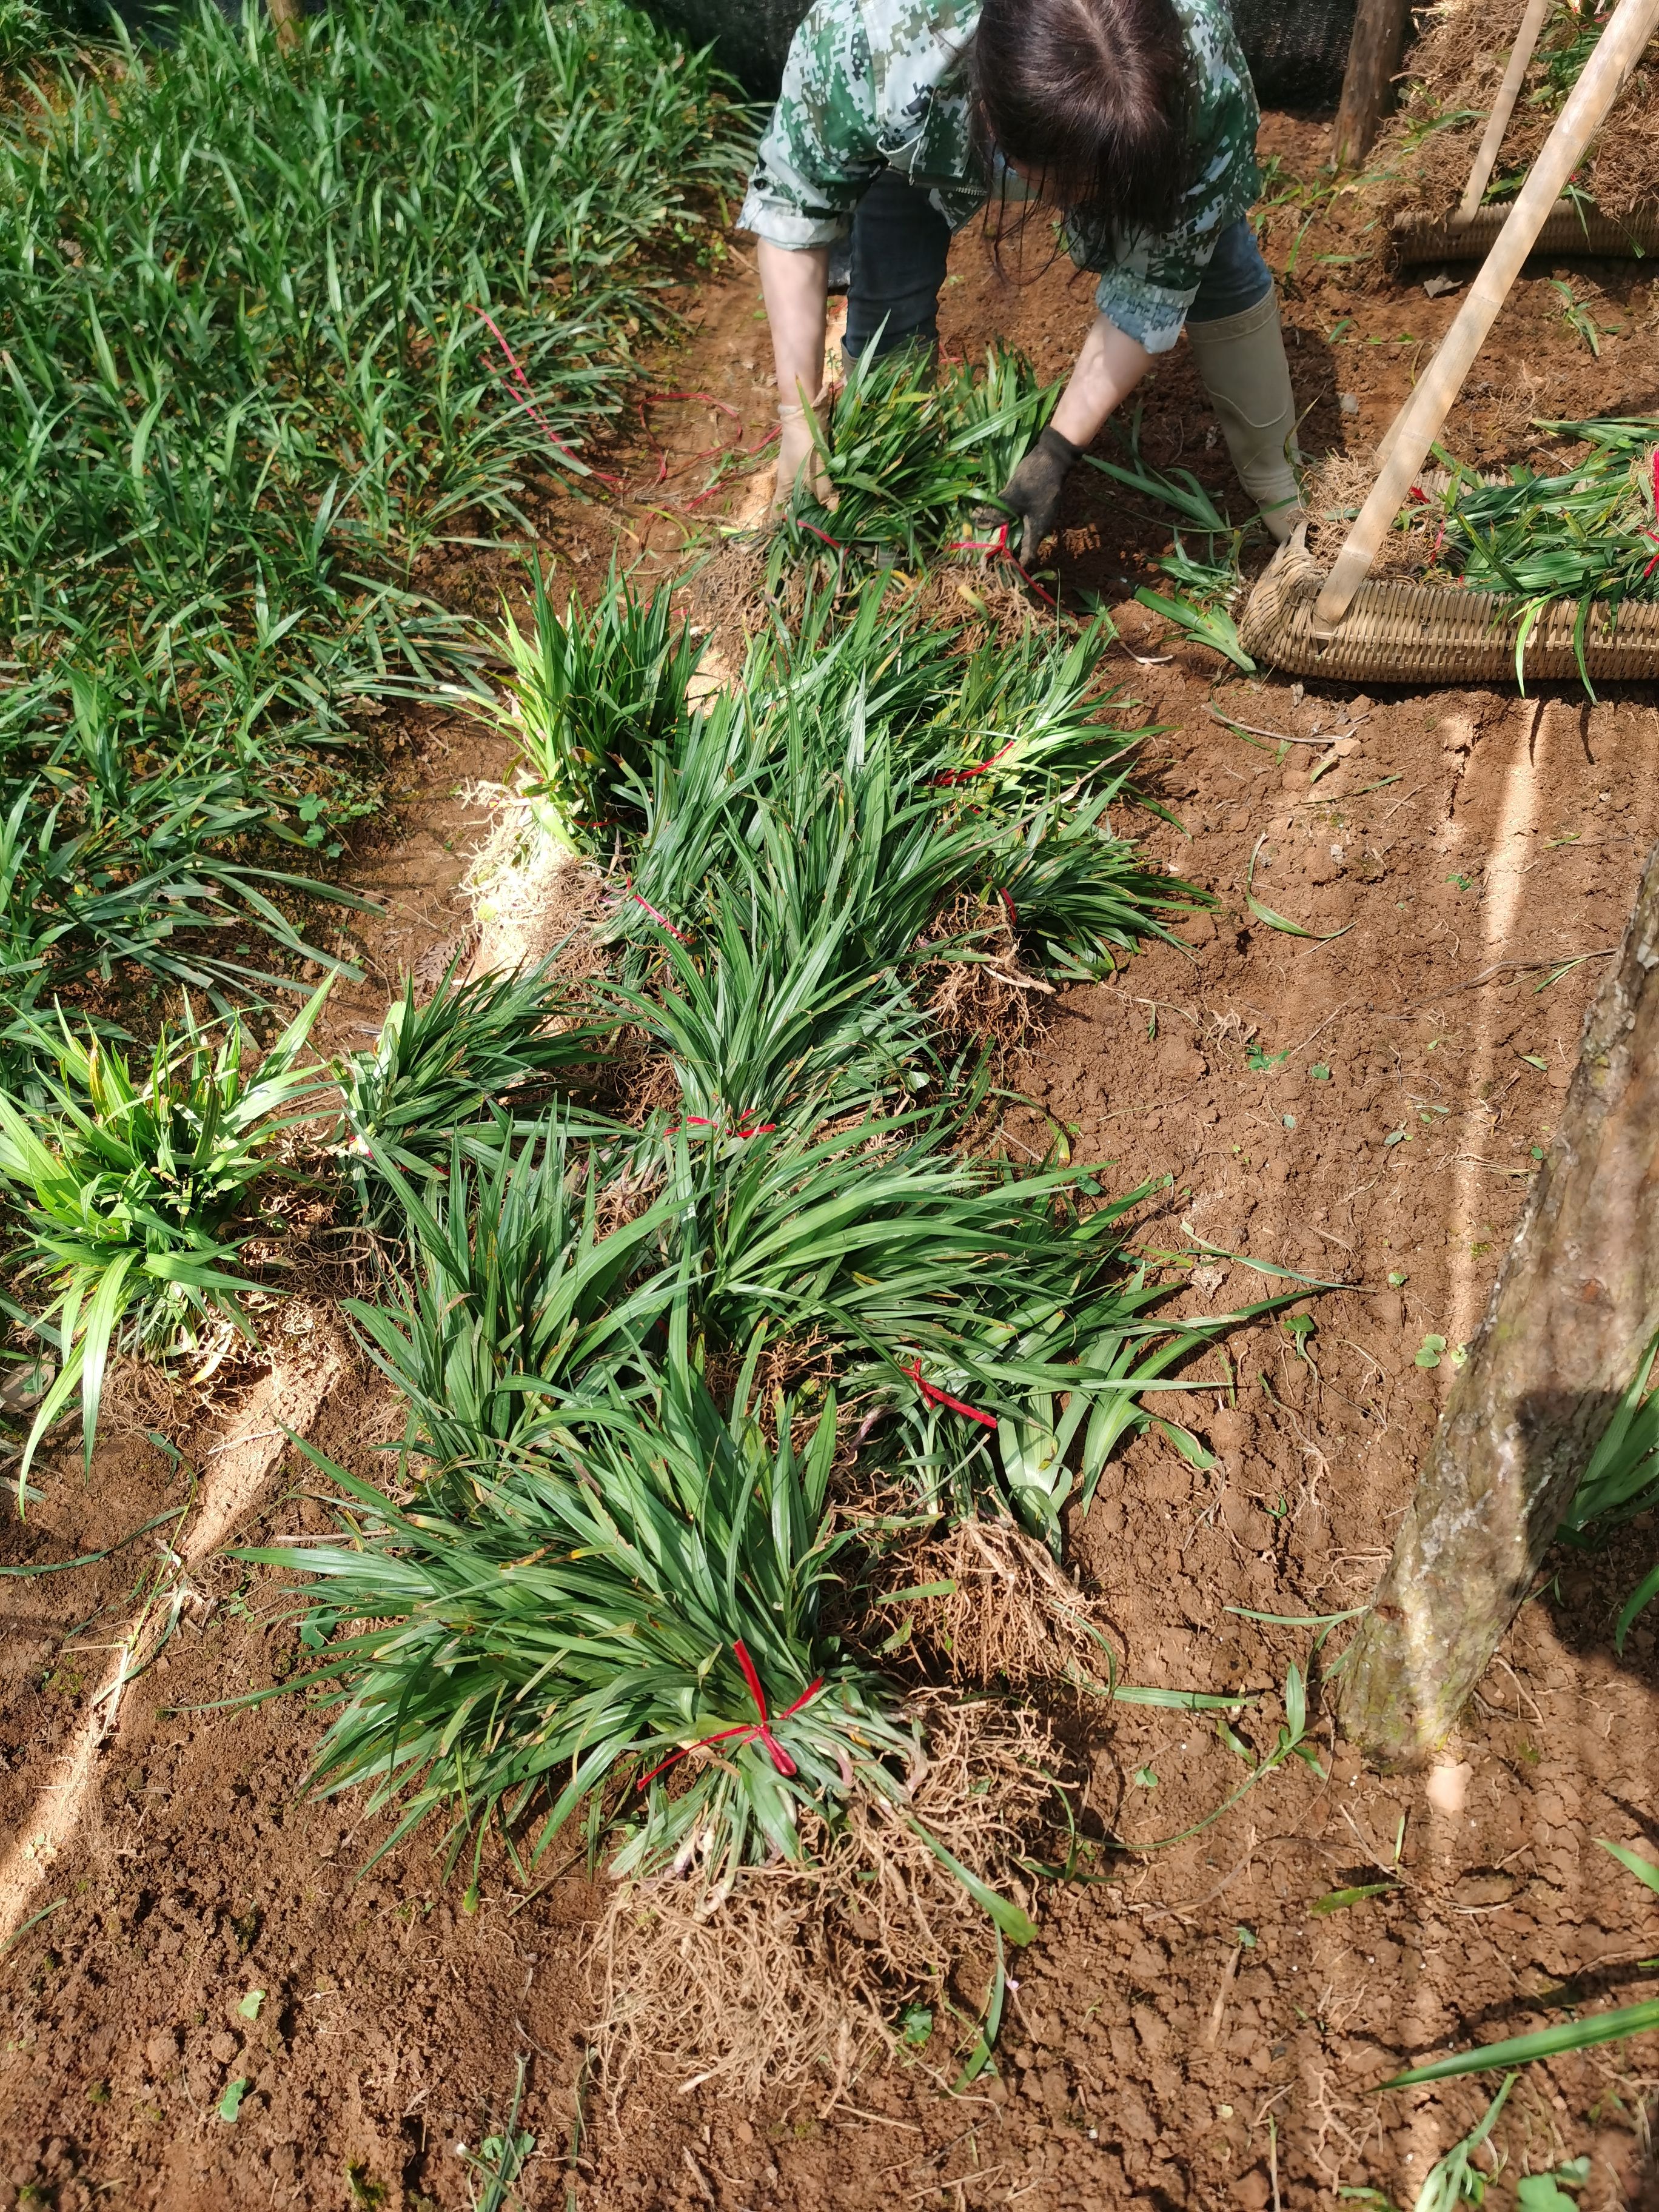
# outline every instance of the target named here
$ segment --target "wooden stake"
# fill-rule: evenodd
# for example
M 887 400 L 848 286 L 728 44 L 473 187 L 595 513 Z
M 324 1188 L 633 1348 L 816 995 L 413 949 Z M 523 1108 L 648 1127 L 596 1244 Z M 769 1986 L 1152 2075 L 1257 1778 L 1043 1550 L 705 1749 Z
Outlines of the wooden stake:
M 1659 1322 L 1659 1239 L 1652 1236 L 1653 1194 L 1659 1175 L 1659 848 L 1650 858 L 1620 955 L 1587 1017 L 1581 1054 L 1550 1154 L 1539 1174 L 1477 1339 L 1451 1389 L 1388 1569 L 1339 1678 L 1340 1723 L 1369 1759 L 1385 1768 L 1419 1765 L 1443 1744 L 1529 1589 L 1589 1459 Z
M 1363 160 L 1371 146 L 1382 118 L 1392 98 L 1394 82 L 1401 64 L 1410 16 L 1410 0 L 1358 0 L 1333 139 L 1332 159 L 1338 168 L 1351 167 Z
M 304 11 L 302 0 L 266 0 L 279 47 L 287 52 L 297 46 Z
M 1315 636 L 1331 636 L 1369 571 L 1384 532 L 1390 527 L 1541 228 L 1590 141 L 1604 122 L 1659 21 L 1659 0 L 1620 0 L 1464 302 L 1391 430 L 1389 454 L 1316 602 L 1312 626 Z
M 1456 216 L 1459 222 L 1468 222 L 1479 210 L 1538 40 L 1551 5 L 1551 0 L 1529 0 Z

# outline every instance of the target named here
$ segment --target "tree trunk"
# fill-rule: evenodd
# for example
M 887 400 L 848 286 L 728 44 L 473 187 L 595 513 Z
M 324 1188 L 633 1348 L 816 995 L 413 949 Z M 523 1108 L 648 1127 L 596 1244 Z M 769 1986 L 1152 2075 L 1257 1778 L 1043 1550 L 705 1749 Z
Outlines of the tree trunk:
M 279 46 L 289 51 L 297 44 L 303 15 L 303 0 L 266 0 Z
M 1340 1678 L 1341 1726 L 1373 1762 L 1388 1768 L 1419 1763 L 1445 1739 L 1531 1585 L 1588 1460 L 1659 1320 L 1659 848 L 1655 848 L 1620 953 L 1587 1017 L 1581 1054 L 1551 1152 L 1537 1178 L 1476 1340 L 1451 1389 L 1391 1561 Z
M 1368 154 L 1382 118 L 1392 100 L 1395 77 L 1401 65 L 1409 21 L 1411 0 L 1358 0 L 1333 140 L 1332 159 L 1339 169 L 1355 166 Z

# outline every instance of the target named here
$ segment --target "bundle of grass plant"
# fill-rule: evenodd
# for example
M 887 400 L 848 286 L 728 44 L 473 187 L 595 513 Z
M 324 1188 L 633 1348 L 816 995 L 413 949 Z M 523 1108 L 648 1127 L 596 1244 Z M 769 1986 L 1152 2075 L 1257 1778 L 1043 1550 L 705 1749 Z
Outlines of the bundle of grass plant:
M 830 492 L 826 504 L 799 495 L 777 532 L 768 558 L 768 584 L 775 590 L 787 568 L 816 551 L 829 550 L 878 562 L 923 565 L 962 540 L 975 539 L 975 514 L 989 505 L 1000 518 L 998 495 L 1012 471 L 1041 432 L 1058 399 L 1060 386 L 1041 386 L 1023 356 L 992 349 L 981 375 L 967 362 L 945 371 L 916 349 L 901 348 L 878 358 L 869 349 L 849 367 L 819 441 Z
M 406 1513 L 366 1484 L 319 1461 L 350 1500 L 357 1541 L 265 1549 L 246 1556 L 306 1572 L 301 1608 L 375 1624 L 333 1644 L 307 1680 L 340 1708 L 318 1755 L 318 1775 L 330 1790 L 368 1784 L 374 1806 L 402 1801 L 403 1814 L 386 1848 L 432 1814 L 447 1819 L 451 1863 L 498 1813 L 509 1834 L 533 1813 L 532 1864 L 585 1797 L 594 1837 L 616 1830 L 617 1874 L 692 1871 L 705 1898 L 726 1893 L 740 1867 L 770 1850 L 799 1858 L 799 1818 L 809 1808 L 832 1821 L 855 1795 L 897 1797 L 921 1743 L 898 1715 L 896 1696 L 822 1631 L 822 1602 L 842 1540 L 825 1533 L 823 1500 L 836 1442 L 836 1401 L 829 1399 L 798 1448 L 792 1404 L 775 1407 L 770 1441 L 749 1395 L 759 1336 L 726 1414 L 689 1358 L 684 1308 L 671 1318 L 665 1359 L 648 1399 L 592 1401 L 548 1389 L 554 1420 L 496 1480 L 471 1477 L 476 1509 L 458 1515 L 428 1499 Z
M 387 1159 L 406 1176 L 420 1178 L 446 1160 L 454 1145 L 473 1160 L 493 1157 L 503 1139 L 537 1120 L 553 1091 L 585 1084 L 600 1042 L 613 1028 L 584 1000 L 554 979 L 551 958 L 525 972 L 457 981 L 453 963 L 431 998 L 417 1007 L 411 977 L 387 1012 L 374 1046 L 336 1065 L 343 1099 L 343 1154 L 359 1209 L 372 1221 L 384 1217 L 389 1200 L 377 1162 Z
M 671 1245 L 677 1210 L 660 1195 L 617 1224 L 602 1222 L 599 1211 L 626 1170 L 625 1158 L 574 1143 L 568 1120 L 554 1117 L 514 1147 L 509 1130 L 480 1165 L 455 1142 L 444 1171 L 417 1192 L 387 1154 L 370 1151 L 390 1195 L 401 1209 L 407 1257 L 392 1267 L 377 1303 L 347 1302 L 374 1362 L 396 1386 L 408 1409 L 404 1449 L 416 1457 L 420 1479 L 474 1487 L 496 1478 L 502 1461 L 545 1431 L 557 1395 L 592 1397 L 628 1384 L 648 1387 L 655 1373 L 642 1343 L 666 1311 L 679 1277 Z
M 1441 223 L 1457 210 L 1521 23 L 1525 0 L 1499 0 L 1496 6 L 1451 0 L 1430 12 L 1423 33 L 1410 51 L 1400 106 L 1378 139 L 1367 182 L 1369 195 L 1389 222 Z M 1482 204 L 1498 206 L 1515 197 L 1599 39 L 1610 10 L 1595 0 L 1555 0 L 1537 44 Z M 1650 63 L 1635 72 L 1566 194 L 1584 210 L 1622 217 L 1659 201 L 1659 117 L 1654 111 L 1656 80 Z
M 1577 602 L 1575 641 L 1583 673 L 1583 641 L 1591 615 L 1605 611 L 1616 624 L 1620 607 L 1659 600 L 1659 417 L 1537 422 L 1533 427 L 1544 436 L 1587 448 L 1557 470 L 1540 471 L 1522 464 L 1500 472 L 1478 472 L 1437 446 L 1438 469 L 1415 489 L 1397 521 L 1395 544 L 1385 548 L 1382 569 L 1490 592 L 1520 616 L 1515 653 L 1517 680 L 1524 680 L 1527 645 L 1547 610 L 1563 600 Z M 1327 506 L 1327 498 L 1342 488 L 1339 478 L 1310 491 L 1310 502 L 1334 545 L 1357 504 L 1360 486 L 1349 506 Z
M 532 564 L 533 635 L 526 637 L 509 612 L 503 637 L 514 672 L 507 707 L 496 714 L 523 748 L 532 812 L 555 842 L 576 854 L 608 848 L 624 825 L 637 835 L 653 771 L 653 757 L 682 734 L 686 717 L 686 690 L 698 656 L 690 632 L 674 625 L 667 586 L 641 602 L 613 565 L 591 611 L 569 597 L 563 618 L 555 616 L 540 563 Z
M 339 827 L 374 808 L 376 766 L 358 739 L 360 710 L 386 693 L 480 684 L 465 624 L 442 605 L 446 562 L 501 531 L 534 534 L 526 505 L 590 481 L 579 447 L 615 415 L 634 373 L 633 338 L 666 327 L 661 281 L 708 246 L 704 221 L 742 167 L 741 131 L 711 71 L 619 0 L 470 0 L 441 10 L 357 0 L 305 17 L 298 46 L 284 52 L 263 9 L 233 24 L 207 0 L 156 46 L 130 50 L 118 75 L 67 74 L 58 91 L 0 114 L 0 641 L 15 670 L 0 721 L 0 781 L 14 985 L 32 957 L 60 980 L 91 963 L 131 960 L 198 986 L 178 933 L 217 921 L 275 936 L 295 965 L 303 951 L 252 863 L 337 854 Z
M 37 1410 L 19 1468 L 20 1495 L 40 1438 L 79 1389 L 86 1463 L 89 1471 L 105 1371 L 112 1352 L 126 1348 L 162 1357 L 191 1344 L 202 1320 L 216 1312 L 248 1334 L 237 1293 L 258 1287 L 228 1271 L 253 1228 L 244 1212 L 255 1180 L 271 1170 L 270 1147 L 282 1131 L 310 1116 L 289 1109 L 319 1088 L 320 1069 L 299 1059 L 328 988 L 324 985 L 264 1055 L 252 1082 L 244 1073 L 248 1042 L 238 1022 L 229 1021 L 216 1042 L 199 1026 L 187 999 L 179 1033 L 164 1032 L 137 1073 L 123 1053 L 91 1034 L 83 1042 L 64 1018 L 36 1033 L 40 1082 L 33 1097 L 0 1096 L 0 1183 L 12 1216 L 21 1279 L 44 1282 L 52 1297 L 27 1326 L 57 1356 L 58 1376 Z

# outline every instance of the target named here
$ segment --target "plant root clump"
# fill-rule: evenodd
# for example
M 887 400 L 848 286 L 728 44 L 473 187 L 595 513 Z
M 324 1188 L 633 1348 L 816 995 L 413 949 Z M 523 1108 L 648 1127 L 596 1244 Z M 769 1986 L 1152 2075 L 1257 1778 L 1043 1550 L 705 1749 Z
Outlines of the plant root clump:
M 1328 566 L 1335 560 L 1353 520 L 1369 495 L 1378 472 L 1374 455 L 1331 453 L 1309 471 L 1303 483 L 1303 503 L 1309 516 L 1308 546 L 1315 559 Z M 1438 510 L 1422 509 L 1422 520 L 1411 520 L 1409 527 L 1393 526 L 1383 534 L 1370 573 L 1376 580 L 1389 577 L 1420 577 L 1436 566 Z
M 492 822 L 459 886 L 472 908 L 477 939 L 470 974 L 507 973 L 532 965 L 562 946 L 552 973 L 568 982 L 590 981 L 605 972 L 606 960 L 597 933 L 610 902 L 605 878 L 597 865 L 579 860 L 545 830 L 526 793 L 515 787 L 481 782 L 468 788 L 466 803 L 489 805 Z
M 709 1896 L 696 1871 L 625 1886 L 610 1905 L 595 1937 L 589 1963 L 600 2014 L 590 2034 L 612 2101 L 641 2075 L 665 2075 L 681 2093 L 708 2082 L 750 2104 L 765 2094 L 830 2112 L 862 2072 L 899 2044 L 898 2014 L 909 2005 L 932 2009 L 941 2067 L 983 2011 L 995 1943 L 990 1921 L 931 1850 L 919 1828 L 1027 1911 L 1034 1893 L 1019 1867 L 1053 1808 L 1060 1753 L 1038 1716 L 984 1701 L 963 1704 L 944 1692 L 919 1691 L 907 1701 L 921 1722 L 926 1762 L 912 1772 L 903 1802 L 855 1798 L 844 1824 L 802 1823 L 801 1843 L 811 1863 L 776 1861 L 745 1870 L 730 1894 Z
M 1088 1687 L 1103 1686 L 1115 1660 L 1099 1608 L 1039 1540 L 1011 1521 L 968 1518 L 921 1547 L 892 1554 L 891 1565 L 902 1570 L 901 1587 L 943 1583 L 954 1585 L 949 1591 L 913 1601 L 909 1607 L 915 1645 L 929 1663 L 944 1667 L 957 1682 L 979 1686 L 1069 1681 Z
M 929 1018 L 948 1039 L 988 1046 L 1002 1055 L 1012 1055 L 1038 1044 L 1048 1031 L 1047 1009 L 1053 988 L 1022 966 L 1014 926 L 995 896 L 979 896 L 964 891 L 939 921 L 936 933 L 951 941 L 966 940 L 971 957 L 941 956 L 931 963 L 939 978 L 926 1004 Z

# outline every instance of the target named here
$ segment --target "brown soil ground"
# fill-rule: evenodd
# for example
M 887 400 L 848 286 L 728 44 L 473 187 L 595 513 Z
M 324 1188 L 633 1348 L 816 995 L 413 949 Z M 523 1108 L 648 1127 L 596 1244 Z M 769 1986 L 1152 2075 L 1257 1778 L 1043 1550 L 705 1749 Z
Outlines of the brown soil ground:
M 527 2058 L 526 2204 L 582 2212 L 849 2212 L 914 2206 L 1136 2212 L 1328 2205 L 1345 2186 L 1410 2206 L 1428 2166 L 1485 2109 L 1486 2087 L 1376 2095 L 1403 2060 L 1639 1997 L 1650 1984 L 1656 1908 L 1595 1842 L 1659 1843 L 1659 1674 L 1650 1626 L 1616 1659 L 1609 1620 L 1652 1547 L 1639 1528 L 1610 1557 L 1569 1556 L 1522 1612 L 1440 1770 L 1380 1780 L 1318 1724 L 1322 1777 L 1292 1761 L 1188 1841 L 1108 1863 L 1110 1880 L 1043 1890 L 1039 1942 L 1019 1958 L 994 2079 L 953 2099 L 945 2043 L 856 2084 L 839 2107 L 738 2110 L 689 2084 L 641 2081 L 611 2110 L 586 2079 L 582 1942 L 604 1899 L 580 1863 L 551 1856 L 528 1888 L 492 1860 L 472 1911 L 422 1842 L 361 1873 L 384 1826 L 302 1790 L 321 1717 L 289 1702 L 208 1710 L 296 1664 L 266 1577 L 223 1556 L 186 1515 L 98 1567 L 0 1586 L 0 1908 L 38 1919 L 0 1952 L 0 2205 L 122 2209 L 459 2207 L 471 2201 L 462 2155 L 503 2118 L 519 2057 Z M 1251 1735 L 1271 1742 L 1287 1665 L 1308 1661 L 1311 1633 L 1242 1617 L 1337 1613 L 1366 1598 L 1565 1094 L 1583 1015 L 1659 827 L 1659 718 L 1649 693 L 1593 706 L 1567 691 L 1521 702 L 1505 688 L 1352 697 L 1224 671 L 1128 605 L 1120 680 L 1166 727 L 1146 749 L 1146 780 L 1184 826 L 1143 818 L 1150 849 L 1217 896 L 1219 909 L 1106 983 L 1060 999 L 1047 1041 L 1020 1067 L 1010 1141 L 1041 1152 L 1057 1121 L 1117 1187 L 1168 1178 L 1146 1219 L 1151 1245 L 1200 1240 L 1347 1285 L 1318 1298 L 1305 1358 L 1277 1325 L 1233 1340 L 1238 1389 L 1176 1401 L 1220 1455 L 1208 1476 L 1144 1441 L 1115 1467 L 1072 1547 L 1141 1682 L 1263 1692 Z M 322 1522 L 273 1431 L 334 1374 L 309 1429 L 319 1448 L 362 1466 L 398 1426 L 391 1401 L 343 1348 L 330 1308 L 351 1256 L 314 1237 L 305 1293 L 273 1332 L 272 1358 L 166 1394 L 129 1377 L 89 1487 L 66 1452 L 43 1475 L 46 1503 L 3 1539 L 12 1560 L 44 1561 L 104 1547 L 203 1488 L 245 1540 Z M 1456 302 L 1375 278 L 1344 203 L 1276 213 L 1269 242 L 1281 270 L 1299 237 L 1285 310 L 1310 449 L 1370 447 Z M 356 869 L 392 909 L 366 945 L 368 980 L 332 1006 L 333 1042 L 354 1042 L 405 963 L 430 978 L 468 928 L 458 878 L 486 815 L 466 792 L 504 762 L 473 726 L 429 716 L 404 724 L 386 815 Z M 1520 286 L 1451 431 L 1462 451 L 1525 449 L 1527 416 L 1654 410 L 1653 280 L 1630 265 L 1573 272 L 1618 325 L 1596 362 L 1569 331 L 1541 269 Z M 1648 2139 L 1659 2051 L 1651 2038 L 1528 2073 L 1498 2128 L 1510 2176 L 1588 2153 L 1587 2212 L 1659 2203 Z M 1089 1814 L 1150 1845 L 1222 1806 L 1244 1771 L 1200 1717 L 1083 1703 L 1052 1717 L 1087 1779 Z M 1003 332 L 1058 374 L 1087 320 L 1088 293 L 1062 266 L 1010 286 L 975 234 L 959 240 L 945 303 L 948 339 L 971 352 Z M 756 285 L 741 264 L 691 304 L 692 334 L 665 380 L 726 400 L 757 439 L 771 409 Z M 1079 469 L 1064 518 L 1063 574 L 1119 605 L 1165 529 Z M 172 1639 L 96 1738 L 93 1699 L 164 1538 L 193 1560 Z M 1144 450 L 1227 489 L 1224 456 L 1182 350 L 1148 384 Z M 640 548 L 666 563 L 719 501 L 675 509 L 702 477 L 688 470 L 626 510 Z M 611 518 L 569 507 L 549 528 L 574 576 L 608 556 Z M 656 434 L 684 452 L 735 432 L 696 401 L 659 410 Z M 1258 842 L 1257 895 L 1331 941 L 1291 938 L 1250 918 L 1244 872 Z M 1224 1260 L 1199 1280 L 1217 1311 L 1258 1294 L 1261 1279 Z M 1322 131 L 1270 118 L 1288 173 L 1314 173 Z M 1386 1895 L 1322 1916 L 1310 1908 L 1337 1887 L 1390 1881 Z M 1296 744 L 1238 737 L 1210 706 Z M 627 459 L 635 483 L 658 473 L 643 442 Z M 250 2084 L 234 2122 L 218 2106 L 235 2079 Z

